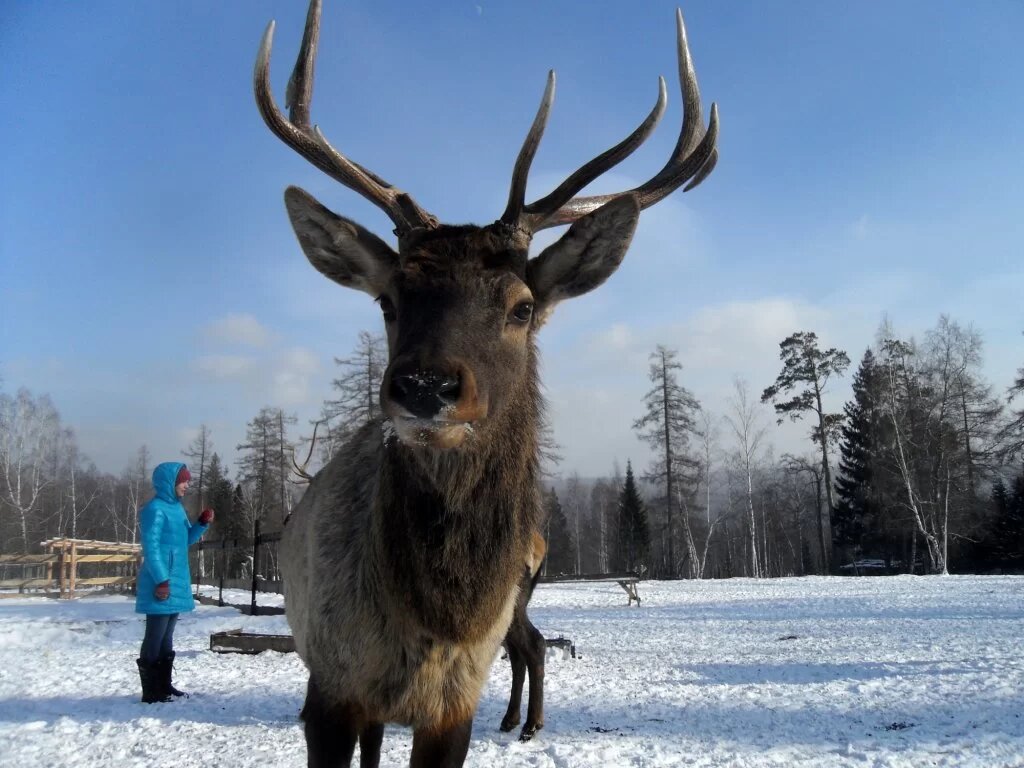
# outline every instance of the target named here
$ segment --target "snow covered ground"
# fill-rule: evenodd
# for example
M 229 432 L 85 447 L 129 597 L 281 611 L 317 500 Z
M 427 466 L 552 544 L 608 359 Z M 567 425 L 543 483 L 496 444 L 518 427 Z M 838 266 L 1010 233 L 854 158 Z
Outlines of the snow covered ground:
M 625 593 L 614 584 L 540 585 L 534 597 L 531 616 L 548 638 L 563 634 L 576 642 L 577 660 L 553 650 L 548 655 L 546 729 L 526 745 L 498 731 L 510 680 L 507 662 L 496 661 L 476 719 L 468 766 L 903 766 L 1024 766 L 1024 577 L 962 576 L 742 580 L 640 584 L 643 607 L 626 607 Z M 295 654 L 223 655 L 208 651 L 210 633 L 235 628 L 256 632 L 288 632 L 284 617 L 245 617 L 233 609 L 202 606 L 178 623 L 176 682 L 194 695 L 186 701 L 154 705 L 139 704 L 135 663 L 143 623 L 125 596 L 97 596 L 69 602 L 35 598 L 0 600 L 0 764 L 7 766 L 177 766 L 305 766 L 304 742 L 297 716 L 304 690 L 304 669 Z M 406 766 L 412 737 L 407 729 L 391 727 L 386 731 L 382 765 Z

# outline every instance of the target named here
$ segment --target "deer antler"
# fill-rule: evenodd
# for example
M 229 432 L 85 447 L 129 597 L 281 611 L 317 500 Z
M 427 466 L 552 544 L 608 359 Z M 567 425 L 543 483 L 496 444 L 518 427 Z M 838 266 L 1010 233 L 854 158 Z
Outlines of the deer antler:
M 554 73 L 549 73 L 547 87 L 533 124 L 516 161 L 507 209 L 500 220 L 534 232 L 547 228 L 571 223 L 617 196 L 630 193 L 637 196 L 642 209 L 650 207 L 688 181 L 684 191 L 694 188 L 710 174 L 717 161 L 718 114 L 716 104 L 712 103 L 707 130 L 703 129 L 699 89 L 688 45 L 681 10 L 676 11 L 678 71 L 684 107 L 684 118 L 677 144 L 665 166 L 647 182 L 627 192 L 583 197 L 573 197 L 588 184 L 627 157 L 650 135 L 664 111 L 665 91 L 664 79 L 659 78 L 659 101 L 644 122 L 624 141 L 587 163 L 574 173 L 552 193 L 528 205 L 524 204 L 526 181 L 532 159 L 544 130 L 554 93 Z
M 684 106 L 684 118 L 677 144 L 666 165 L 644 184 L 622 193 L 574 197 L 584 187 L 629 156 L 646 140 L 662 117 L 666 102 L 665 81 L 659 77 L 659 94 L 654 108 L 638 128 L 623 141 L 582 166 L 549 195 L 526 205 L 525 192 L 530 166 L 540 142 L 553 101 L 555 82 L 554 72 L 549 72 L 546 89 L 536 116 L 515 163 L 507 207 L 499 220 L 530 232 L 571 223 L 621 194 L 636 194 L 642 209 L 652 206 L 686 182 L 685 192 L 697 186 L 711 173 L 717 161 L 718 107 L 712 103 L 707 130 L 703 125 L 700 95 L 681 11 L 677 10 L 677 53 L 680 85 Z M 401 237 L 416 229 L 433 229 L 440 225 L 436 217 L 419 207 L 412 197 L 336 150 L 310 120 L 315 61 L 319 36 L 321 0 L 311 0 L 299 54 L 286 93 L 287 119 L 278 108 L 270 92 L 269 69 L 274 23 L 270 22 L 263 37 L 254 69 L 254 91 L 259 111 L 274 134 L 325 173 L 368 199 L 387 213 L 395 225 L 395 233 Z
M 286 91 L 286 106 L 290 112 L 286 119 L 273 100 L 269 79 L 269 66 L 275 22 L 269 23 L 261 42 L 254 70 L 254 90 L 258 108 L 265 122 L 274 134 L 317 167 L 341 183 L 362 195 L 386 212 L 396 226 L 396 234 L 401 235 L 417 228 L 436 229 L 439 220 L 418 206 L 412 197 L 391 185 L 369 170 L 347 158 L 330 144 L 317 127 L 310 124 L 310 111 L 320 24 L 321 0 L 311 0 L 299 54 Z
M 317 437 L 317 431 L 320 424 L 324 421 L 320 420 L 314 423 L 314 431 L 311 440 L 309 451 L 305 461 L 300 465 L 296 462 L 293 449 L 292 462 L 294 472 L 300 479 L 308 483 L 313 480 L 313 476 L 309 475 L 306 469 L 311 459 Z

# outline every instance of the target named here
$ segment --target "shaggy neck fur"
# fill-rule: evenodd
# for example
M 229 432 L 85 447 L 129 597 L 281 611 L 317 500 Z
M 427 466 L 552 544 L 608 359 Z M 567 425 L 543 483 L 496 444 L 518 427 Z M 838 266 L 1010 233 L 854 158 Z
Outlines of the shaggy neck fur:
M 532 532 L 537 524 L 538 436 L 541 407 L 534 366 L 532 375 L 483 436 L 472 435 L 465 445 L 449 452 L 408 446 L 393 438 L 383 446 L 377 507 L 375 538 L 387 573 L 383 574 L 399 606 L 437 640 L 456 642 L 477 640 L 490 631 L 521 576 Z

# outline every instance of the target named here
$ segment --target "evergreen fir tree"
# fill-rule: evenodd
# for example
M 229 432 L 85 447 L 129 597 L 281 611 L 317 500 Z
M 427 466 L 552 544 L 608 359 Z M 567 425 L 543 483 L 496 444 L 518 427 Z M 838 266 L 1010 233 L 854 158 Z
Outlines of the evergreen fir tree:
M 230 517 L 232 521 L 230 530 L 223 529 L 223 538 L 237 539 L 238 542 L 248 542 L 248 546 L 243 546 L 228 550 L 229 554 L 227 575 L 231 578 L 240 578 L 244 576 L 243 570 L 251 553 L 251 543 L 254 533 L 249 517 L 243 489 L 241 484 L 236 484 L 231 494 Z
M 616 543 L 614 569 L 618 571 L 637 571 L 646 570 L 650 551 L 650 537 L 646 510 L 635 481 L 631 463 L 627 462 L 626 476 L 619 499 L 617 539 Z
M 546 516 L 545 531 L 545 538 L 547 542 L 547 554 L 544 567 L 544 574 L 554 576 L 573 573 L 575 566 L 574 548 L 570 535 L 567 520 L 556 491 L 552 487 L 545 497 L 545 512 Z
M 993 500 L 995 507 L 995 517 L 992 528 L 990 551 L 993 565 L 1005 572 L 1024 572 L 1024 468 L 1014 480 L 1011 489 L 1007 490 L 1000 480 L 993 490 Z
M 205 505 L 215 510 L 215 518 L 207 538 L 211 540 L 223 538 L 244 537 L 244 533 L 239 526 L 239 522 L 233 512 L 233 487 L 226 474 L 226 470 L 218 454 L 214 451 L 206 468 L 207 488 L 205 495 Z
M 878 497 L 874 467 L 877 459 L 880 412 L 878 398 L 876 362 L 872 351 L 867 349 L 852 382 L 853 399 L 844 406 L 845 419 L 841 429 L 839 472 L 836 482 L 837 501 L 833 521 L 833 544 L 836 550 L 846 550 L 846 560 L 855 559 L 863 554 L 867 544 L 866 539 L 869 529 L 876 521 L 878 514 Z

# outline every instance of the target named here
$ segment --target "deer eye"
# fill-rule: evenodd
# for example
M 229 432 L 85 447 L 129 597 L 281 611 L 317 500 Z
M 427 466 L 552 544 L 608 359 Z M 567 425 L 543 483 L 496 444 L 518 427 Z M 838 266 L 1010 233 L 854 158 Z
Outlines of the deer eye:
M 515 324 L 523 325 L 527 323 L 531 320 L 534 308 L 534 303 L 530 301 L 520 301 L 512 310 L 509 321 Z
M 385 322 L 389 323 L 395 321 L 397 314 L 396 309 L 391 299 L 383 295 L 378 298 L 378 302 L 382 311 Z

